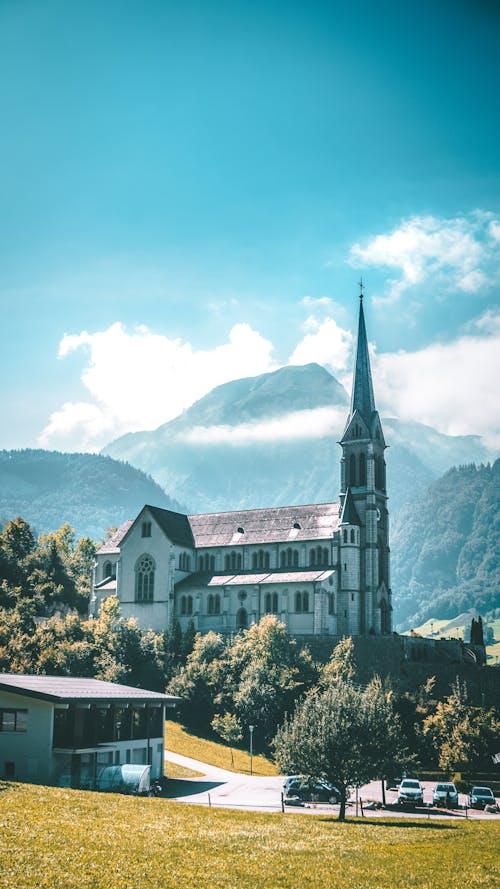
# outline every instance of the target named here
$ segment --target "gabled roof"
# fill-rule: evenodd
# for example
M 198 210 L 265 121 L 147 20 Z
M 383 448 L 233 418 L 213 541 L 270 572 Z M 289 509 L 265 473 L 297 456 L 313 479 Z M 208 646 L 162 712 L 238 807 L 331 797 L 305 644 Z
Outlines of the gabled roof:
M 290 506 L 188 516 L 196 547 L 232 546 L 240 544 L 291 543 L 303 540 L 330 539 L 338 526 L 340 506 L 338 502 L 314 505 Z
M 168 706 L 175 706 L 181 699 L 177 697 L 134 687 L 82 677 L 70 677 L 35 675 L 0 674 L 0 692 L 5 691 L 30 697 L 56 702 L 75 703 L 82 700 L 87 702 L 110 701 L 134 701 L 148 703 L 162 703 Z
M 171 541 L 176 544 L 192 548 L 194 545 L 194 540 L 188 517 L 185 515 L 165 509 L 147 505 L 146 507 L 150 512 L 160 527 Z
M 120 545 L 122 540 L 132 525 L 134 520 L 127 520 L 98 550 L 98 554 L 113 553 L 120 553 Z
M 346 492 L 339 525 L 340 524 L 361 525 L 361 521 L 357 512 L 353 496 L 352 495 L 350 486 L 348 487 Z

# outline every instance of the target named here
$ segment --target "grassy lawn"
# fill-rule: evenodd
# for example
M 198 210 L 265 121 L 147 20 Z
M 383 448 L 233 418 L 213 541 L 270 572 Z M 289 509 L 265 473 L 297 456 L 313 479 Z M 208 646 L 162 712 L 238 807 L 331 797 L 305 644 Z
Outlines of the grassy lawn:
M 278 815 L 208 809 L 160 800 L 0 782 L 0 888 L 5 889 L 88 889 L 273 889 L 333 889 L 351 887 L 358 889 L 410 889 L 449 889 L 453 887 L 492 887 L 498 885 L 500 822 L 373 820 L 353 820 L 342 825 L 326 816 Z
M 176 779 L 193 778 L 202 776 L 204 772 L 197 771 L 178 764 L 166 759 L 164 767 L 164 772 L 165 776 L 171 779 Z
M 232 771 L 250 773 L 250 757 L 247 751 L 233 748 L 234 766 L 232 765 L 230 748 L 221 742 L 207 740 L 191 734 L 184 728 L 174 721 L 167 721 L 165 733 L 165 749 L 203 762 L 215 766 Z M 277 770 L 274 764 L 263 755 L 253 756 L 253 774 L 264 776 L 277 774 Z

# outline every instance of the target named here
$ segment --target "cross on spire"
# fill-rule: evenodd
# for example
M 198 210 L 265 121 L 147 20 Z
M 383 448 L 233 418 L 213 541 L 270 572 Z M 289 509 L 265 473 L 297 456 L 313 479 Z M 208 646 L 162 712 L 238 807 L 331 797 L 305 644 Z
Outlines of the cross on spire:
M 360 280 L 358 283 L 360 288 L 360 294 L 359 296 L 360 300 L 363 300 L 363 292 L 364 286 L 362 277 L 361 275 Z

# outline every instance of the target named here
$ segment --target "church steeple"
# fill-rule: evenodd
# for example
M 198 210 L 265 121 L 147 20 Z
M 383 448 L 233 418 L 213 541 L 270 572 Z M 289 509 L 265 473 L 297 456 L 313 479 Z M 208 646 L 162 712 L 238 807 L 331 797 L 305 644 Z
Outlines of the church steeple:
M 360 305 L 356 354 L 351 403 L 350 416 L 357 410 L 369 425 L 372 413 L 376 410 L 371 373 L 366 330 L 363 307 L 363 284 L 360 280 Z

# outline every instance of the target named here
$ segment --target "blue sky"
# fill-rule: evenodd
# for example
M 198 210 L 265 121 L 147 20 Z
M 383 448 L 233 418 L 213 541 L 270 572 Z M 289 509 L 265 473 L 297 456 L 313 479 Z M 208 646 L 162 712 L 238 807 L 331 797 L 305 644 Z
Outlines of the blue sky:
M 44 446 L 65 449 L 97 448 L 126 429 L 151 428 L 169 418 L 218 382 L 296 361 L 319 360 L 348 384 L 360 272 L 366 281 L 368 334 L 375 346 L 374 371 L 381 403 L 387 412 L 417 418 L 452 433 L 480 432 L 495 449 L 500 439 L 497 392 L 490 382 L 500 374 L 500 259 L 499 90 L 500 11 L 494 2 L 258 2 L 71 2 L 0 0 L 0 254 L 2 447 Z M 415 391 L 412 407 L 404 394 Z

